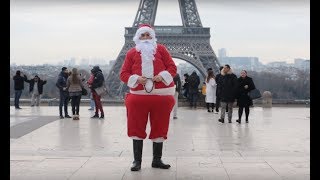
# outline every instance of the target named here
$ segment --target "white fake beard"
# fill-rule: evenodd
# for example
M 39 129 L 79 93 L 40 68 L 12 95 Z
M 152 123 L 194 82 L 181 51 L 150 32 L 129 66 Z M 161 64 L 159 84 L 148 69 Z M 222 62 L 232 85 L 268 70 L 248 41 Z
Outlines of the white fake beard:
M 154 60 L 154 56 L 156 48 L 156 45 L 152 39 L 150 40 L 140 40 L 136 46 L 136 50 L 140 52 L 141 52 L 141 58 L 144 60 L 150 61 Z
M 154 70 L 153 65 L 154 55 L 156 51 L 156 42 L 155 44 L 153 40 L 140 40 L 138 44 L 136 46 L 137 51 L 140 51 L 141 53 L 142 65 L 142 76 L 144 76 L 148 78 L 153 78 L 154 74 L 153 73 Z M 153 85 L 153 81 L 150 79 L 148 79 L 145 85 L 146 90 L 149 92 L 152 90 Z

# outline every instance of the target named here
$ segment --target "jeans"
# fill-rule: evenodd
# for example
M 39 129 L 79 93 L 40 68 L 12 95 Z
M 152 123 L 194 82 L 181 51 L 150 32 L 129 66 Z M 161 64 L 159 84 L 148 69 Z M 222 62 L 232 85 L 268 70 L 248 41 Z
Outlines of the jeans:
M 72 111 L 73 115 L 79 115 L 79 108 L 81 99 L 81 95 L 77 96 L 71 96 L 71 101 Z
M 232 119 L 233 103 L 235 102 L 221 102 L 221 117 L 219 118 L 223 119 L 225 118 L 225 114 L 227 107 L 228 109 L 228 120 L 231 121 Z
M 94 102 L 92 91 L 90 94 L 90 106 L 93 110 L 95 107 L 95 100 Z
M 62 116 L 62 107 L 64 106 L 65 117 L 66 116 L 68 115 L 68 111 L 67 107 L 68 109 L 69 96 L 67 95 L 62 91 L 60 91 L 60 95 L 59 110 L 60 116 Z
M 14 104 L 17 109 L 19 106 L 19 100 L 21 96 L 22 92 L 22 90 L 15 90 L 15 95 Z
M 197 105 L 198 93 L 191 93 L 189 94 L 190 96 L 190 107 L 195 107 L 196 109 Z
M 31 106 L 35 106 L 33 105 L 39 106 L 40 102 L 41 95 L 39 94 L 32 93 L 31 102 Z
M 175 100 L 175 104 L 173 108 L 173 117 L 177 117 L 178 102 L 178 100 L 179 92 L 176 91 L 174 96 Z

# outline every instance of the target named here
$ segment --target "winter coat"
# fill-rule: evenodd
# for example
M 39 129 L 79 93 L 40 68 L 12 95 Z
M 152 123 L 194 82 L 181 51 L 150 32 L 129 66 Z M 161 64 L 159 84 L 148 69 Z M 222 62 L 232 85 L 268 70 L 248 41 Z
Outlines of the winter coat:
M 43 92 L 43 85 L 46 84 L 47 81 L 46 80 L 42 80 L 39 78 L 38 77 L 37 85 L 39 94 L 41 95 Z M 33 79 L 29 80 L 26 80 L 26 82 L 27 82 L 30 84 L 29 89 L 30 94 L 32 92 L 34 88 L 35 80 Z
M 222 102 L 234 102 L 236 98 L 238 85 L 238 80 L 235 74 L 233 74 L 231 68 L 229 72 L 229 73 L 224 75 L 222 70 L 222 74 L 221 79 L 222 77 L 221 84 L 221 88 L 220 97 Z
M 80 92 L 83 90 L 81 89 L 85 87 L 82 84 L 81 78 L 78 74 L 77 79 L 75 84 L 72 79 L 72 75 L 68 77 L 67 82 L 67 88 L 69 93 Z
M 209 82 L 206 82 L 206 103 L 215 103 L 216 101 L 216 89 L 217 85 L 215 80 L 214 78 L 210 78 Z
M 62 71 L 59 75 L 58 78 L 57 82 L 56 83 L 56 87 L 58 87 L 60 91 L 60 93 L 65 93 L 63 94 L 68 95 L 68 91 L 67 90 L 63 90 L 64 87 L 67 87 L 67 82 L 68 74 L 67 74 Z
M 181 80 L 179 74 L 175 74 L 177 75 L 173 78 L 173 80 L 176 86 L 176 92 L 180 93 L 181 91 Z
M 220 73 L 216 75 L 215 80 L 217 85 L 216 90 L 216 97 L 218 97 L 218 99 L 221 95 L 221 89 L 222 79 L 223 77 Z
M 245 107 L 245 106 L 249 106 L 253 105 L 253 103 L 251 99 L 248 95 L 248 92 L 256 88 L 253 82 L 252 78 L 251 78 L 247 76 L 245 78 L 239 77 L 238 80 L 237 97 L 237 102 L 238 106 Z M 243 87 L 246 85 L 248 85 L 248 88 L 246 89 Z
M 102 70 L 97 66 L 95 66 L 91 71 L 94 76 L 93 83 L 92 81 L 91 89 L 95 89 L 99 87 L 102 87 L 104 82 L 104 77 L 102 73 Z
M 199 92 L 198 87 L 199 89 L 200 80 L 199 76 L 194 72 L 189 76 L 188 80 L 189 92 L 189 94 L 195 94 Z
M 151 66 L 153 65 L 153 76 L 161 75 L 164 80 L 159 82 L 154 82 L 154 89 L 158 89 L 158 92 L 170 91 L 172 89 L 174 95 L 174 86 L 173 77 L 176 76 L 176 72 L 177 68 L 169 52 L 164 45 L 158 44 L 157 45 L 156 51 L 154 55 L 154 59 Z M 135 47 L 127 51 L 126 57 L 122 66 L 120 74 L 120 78 L 122 82 L 126 83 L 129 88 L 130 86 L 130 91 L 139 92 L 137 91 L 146 90 L 142 84 L 138 83 L 133 79 L 138 79 L 138 76 L 142 76 L 143 71 L 142 69 L 147 67 L 143 66 L 144 62 L 141 57 L 141 52 L 137 51 Z M 163 75 L 160 74 L 164 73 Z
M 13 75 L 14 85 L 14 90 L 23 90 L 24 88 L 24 81 L 27 81 L 27 78 L 25 74 L 24 77 L 23 77 L 19 75 L 15 75 L 14 77 Z

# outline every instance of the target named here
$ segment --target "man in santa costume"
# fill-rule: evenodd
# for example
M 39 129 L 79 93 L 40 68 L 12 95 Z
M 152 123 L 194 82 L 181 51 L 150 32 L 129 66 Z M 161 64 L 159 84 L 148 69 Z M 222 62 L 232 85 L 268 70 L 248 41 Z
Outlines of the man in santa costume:
M 129 137 L 133 139 L 133 143 L 134 161 L 130 171 L 139 171 L 141 168 L 143 141 L 147 135 L 145 131 L 149 116 L 151 129 L 149 137 L 153 142 L 153 156 L 152 167 L 154 168 L 169 169 L 171 165 L 163 163 L 161 159 L 162 155 L 163 143 L 167 136 L 169 125 L 170 114 L 175 103 L 174 97 L 175 89 L 173 78 L 176 74 L 176 66 L 170 54 L 164 45 L 157 44 L 154 29 L 149 25 L 143 24 L 138 29 L 133 39 L 136 45 L 136 46 L 128 51 L 120 74 L 120 79 L 130 87 L 130 93 L 126 94 L 125 103 L 127 110 L 127 133 Z

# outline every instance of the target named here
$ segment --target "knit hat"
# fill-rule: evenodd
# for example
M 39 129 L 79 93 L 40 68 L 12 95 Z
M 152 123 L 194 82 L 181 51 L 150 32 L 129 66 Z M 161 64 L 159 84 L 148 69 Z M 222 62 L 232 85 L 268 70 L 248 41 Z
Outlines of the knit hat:
M 62 71 L 66 70 L 68 68 L 66 67 L 62 67 Z

